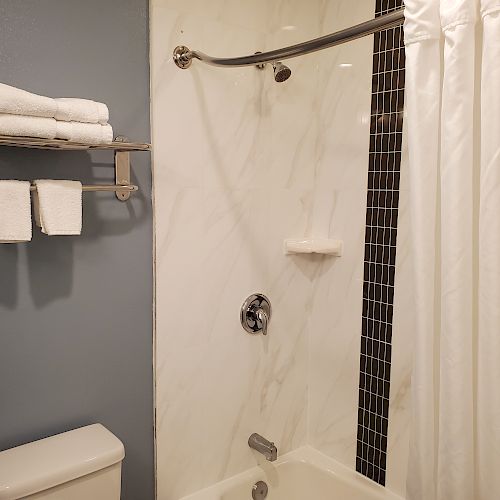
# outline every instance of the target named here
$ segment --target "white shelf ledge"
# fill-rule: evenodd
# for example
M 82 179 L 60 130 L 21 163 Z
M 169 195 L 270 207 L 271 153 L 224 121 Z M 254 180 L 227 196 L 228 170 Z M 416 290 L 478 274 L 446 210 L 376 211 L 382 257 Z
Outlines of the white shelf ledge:
M 343 247 L 343 241 L 331 239 L 286 239 L 284 242 L 284 250 L 285 254 L 319 254 L 339 257 L 342 255 Z

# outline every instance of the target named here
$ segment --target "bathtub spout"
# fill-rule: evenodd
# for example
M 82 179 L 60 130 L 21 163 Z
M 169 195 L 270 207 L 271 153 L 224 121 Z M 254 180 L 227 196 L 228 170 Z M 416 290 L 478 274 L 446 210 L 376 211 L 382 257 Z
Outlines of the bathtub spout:
M 248 438 L 248 443 L 249 447 L 257 451 L 263 455 L 268 461 L 272 462 L 277 460 L 278 453 L 277 448 L 274 443 L 269 441 L 255 432 Z

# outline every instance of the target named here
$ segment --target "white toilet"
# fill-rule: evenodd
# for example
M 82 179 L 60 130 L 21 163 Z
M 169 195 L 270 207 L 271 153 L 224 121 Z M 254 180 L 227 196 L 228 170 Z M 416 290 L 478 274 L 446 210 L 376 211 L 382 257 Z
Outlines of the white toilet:
M 100 424 L 94 424 L 0 452 L 0 500 L 28 499 L 33 500 L 119 500 L 121 485 L 121 463 L 124 457 L 124 447 L 120 440 Z

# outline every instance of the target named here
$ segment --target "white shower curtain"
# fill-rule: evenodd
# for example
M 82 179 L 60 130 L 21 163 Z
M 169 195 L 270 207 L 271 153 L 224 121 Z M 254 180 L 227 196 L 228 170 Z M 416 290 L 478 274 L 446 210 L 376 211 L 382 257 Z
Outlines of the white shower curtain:
M 415 362 L 412 381 L 413 401 L 412 432 L 407 487 L 407 500 L 500 500 L 500 0 L 406 0 L 405 36 L 407 73 L 406 84 L 407 121 L 409 144 L 413 252 L 416 280 L 415 296 L 416 308 Z

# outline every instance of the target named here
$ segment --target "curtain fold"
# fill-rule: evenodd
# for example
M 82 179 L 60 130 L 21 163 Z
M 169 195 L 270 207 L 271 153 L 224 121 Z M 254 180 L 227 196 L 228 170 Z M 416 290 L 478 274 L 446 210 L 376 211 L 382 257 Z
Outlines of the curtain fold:
M 412 381 L 413 407 L 407 494 L 408 500 L 491 500 L 500 496 L 500 391 L 497 386 L 500 381 L 500 97 L 500 0 L 407 0 L 405 17 L 407 127 L 409 144 L 412 240 L 415 275 L 416 318 L 414 368 Z M 480 79 L 475 70 L 481 67 Z
M 410 467 L 408 475 L 408 499 L 424 498 L 432 500 L 435 489 L 434 471 L 438 465 L 434 444 L 437 438 L 438 421 L 436 417 L 438 369 L 436 362 L 435 332 L 438 326 L 435 290 L 436 278 L 436 215 L 438 199 L 438 175 L 440 108 L 440 90 L 441 76 L 439 39 L 421 27 L 415 26 L 416 38 L 406 45 L 406 103 L 408 119 L 406 120 L 409 140 L 409 165 L 420 165 L 419 169 L 410 168 L 411 227 L 414 245 L 413 253 L 415 273 L 418 278 L 415 282 L 416 336 L 414 343 L 415 357 L 420 362 L 414 363 L 412 383 L 413 406 L 410 454 Z
M 474 213 L 474 157 L 475 45 L 475 6 L 473 0 L 441 0 L 440 8 L 442 29 L 444 38 L 441 126 L 440 188 L 441 194 L 441 303 L 440 354 L 439 423 L 437 489 L 437 499 L 472 500 L 475 481 L 474 472 L 474 408 L 473 385 L 474 338 L 473 309 L 474 271 L 473 242 L 475 237 L 473 217 Z
M 481 81 L 481 161 L 479 235 L 479 315 L 477 395 L 477 499 L 500 498 L 500 390 L 499 386 L 500 378 L 500 1 L 484 0 L 481 4 L 481 14 L 483 31 Z

